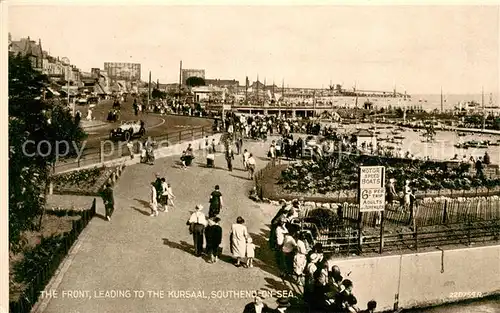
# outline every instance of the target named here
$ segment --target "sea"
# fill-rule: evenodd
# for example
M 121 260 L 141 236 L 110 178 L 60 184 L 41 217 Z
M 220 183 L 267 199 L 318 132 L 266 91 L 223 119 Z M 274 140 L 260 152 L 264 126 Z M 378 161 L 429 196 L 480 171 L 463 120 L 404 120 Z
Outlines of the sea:
M 483 100 L 483 95 L 479 93 L 480 94 L 447 94 L 443 93 L 443 108 L 445 111 L 449 110 L 453 110 L 456 105 L 460 102 L 466 102 L 473 101 L 481 104 Z M 441 110 L 441 94 L 414 94 L 416 95 L 411 95 L 412 99 L 412 104 L 416 104 L 421 105 L 424 110 L 429 111 L 436 109 Z M 494 106 L 500 108 L 500 103 L 498 100 L 498 93 L 484 93 L 484 106 Z

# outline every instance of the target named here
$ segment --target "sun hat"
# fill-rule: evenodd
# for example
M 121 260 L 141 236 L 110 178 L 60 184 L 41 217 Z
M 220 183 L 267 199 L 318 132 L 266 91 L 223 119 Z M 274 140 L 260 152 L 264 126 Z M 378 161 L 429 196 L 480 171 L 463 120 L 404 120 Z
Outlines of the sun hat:
M 277 300 L 278 307 L 288 307 L 290 306 L 290 302 L 288 298 L 286 298 L 282 297 Z
M 316 253 L 312 253 L 310 256 L 310 262 L 315 263 L 319 261 L 320 259 L 320 255 Z

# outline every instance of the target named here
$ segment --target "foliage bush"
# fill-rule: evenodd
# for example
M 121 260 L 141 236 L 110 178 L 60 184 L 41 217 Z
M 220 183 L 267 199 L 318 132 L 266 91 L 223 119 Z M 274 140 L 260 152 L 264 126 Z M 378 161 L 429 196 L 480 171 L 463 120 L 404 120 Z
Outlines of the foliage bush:
M 95 185 L 103 172 L 106 169 L 102 167 L 96 167 L 94 168 L 77 171 L 72 172 L 65 174 L 58 175 L 53 177 L 53 182 L 56 187 L 64 186 L 91 187 Z
M 500 185 L 500 179 L 480 179 L 470 174 L 468 163 L 453 167 L 448 167 L 446 163 L 430 161 L 394 159 L 370 156 L 344 155 L 339 158 L 335 156 L 325 157 L 317 162 L 311 161 L 303 161 L 290 164 L 281 174 L 278 184 L 282 185 L 285 190 L 296 192 L 319 193 L 323 194 L 340 190 L 352 190 L 358 188 L 358 170 L 359 164 L 375 166 L 381 165 L 386 167 L 386 179 L 396 178 L 396 189 L 401 191 L 406 180 L 411 181 L 411 186 L 423 191 L 448 189 L 457 190 L 469 190 L 473 188 L 485 187 L 490 189 Z

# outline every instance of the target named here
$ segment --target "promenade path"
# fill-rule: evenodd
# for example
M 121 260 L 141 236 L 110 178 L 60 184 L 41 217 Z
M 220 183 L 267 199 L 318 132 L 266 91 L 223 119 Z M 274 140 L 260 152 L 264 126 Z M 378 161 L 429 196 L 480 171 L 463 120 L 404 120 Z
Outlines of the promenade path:
M 216 155 L 216 169 L 204 168 L 205 158 L 201 152 L 197 152 L 192 166 L 187 170 L 181 170 L 177 164 L 179 157 L 159 158 L 153 166 L 140 164 L 127 167 L 115 187 L 116 210 L 110 223 L 97 217 L 90 222 L 77 243 L 80 247 L 70 256 L 71 264 L 54 281 L 61 281 L 51 289 L 58 291 L 58 296 L 41 305 L 38 312 L 54 313 L 143 313 L 204 312 L 242 312 L 244 305 L 253 300 L 231 293 L 237 291 L 266 290 L 290 295 L 290 291 L 295 295 L 298 291 L 277 277 L 272 255 L 267 247 L 268 225 L 277 208 L 268 204 L 256 204 L 247 197 L 254 183 L 247 179 L 247 172 L 242 170 L 241 156 L 236 156 L 234 172 L 228 172 L 222 152 Z M 188 233 L 187 221 L 196 204 L 204 204 L 204 212 L 208 215 L 208 198 L 216 183 L 220 185 L 225 206 L 220 214 L 223 231 L 223 259 L 213 265 L 193 255 L 192 237 Z M 229 231 L 238 216 L 244 217 L 249 231 L 256 245 L 263 247 L 256 250 L 255 268 L 236 268 L 231 262 L 229 256 Z M 176 200 L 176 207 L 168 213 L 161 212 L 158 217 L 149 217 L 149 188 L 156 172 L 165 176 L 172 185 Z M 266 142 L 245 142 L 245 147 L 255 154 L 258 169 L 264 167 L 267 162 L 266 156 L 270 140 Z M 113 290 L 138 290 L 146 292 L 144 298 L 135 297 L 133 292 L 130 298 L 96 298 L 94 294 Z M 73 299 L 62 293 L 70 291 L 89 291 L 88 297 Z M 185 299 L 178 293 L 182 290 L 198 293 L 196 298 Z M 165 291 L 164 298 L 148 295 L 148 291 Z M 275 299 L 270 298 L 265 301 L 275 308 Z M 101 199 L 98 214 L 104 214 Z

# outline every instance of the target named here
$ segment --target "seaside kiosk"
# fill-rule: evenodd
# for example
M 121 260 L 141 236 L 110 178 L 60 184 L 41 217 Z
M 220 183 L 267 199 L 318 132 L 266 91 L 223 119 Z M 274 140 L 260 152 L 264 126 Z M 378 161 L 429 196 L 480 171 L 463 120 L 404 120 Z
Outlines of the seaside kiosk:
M 376 135 L 372 132 L 368 130 L 364 129 L 361 129 L 356 132 L 352 135 L 355 137 L 356 141 L 356 145 L 358 149 L 362 149 L 363 145 L 365 147 L 370 147 L 370 145 L 375 149 L 377 146 L 377 139 Z

